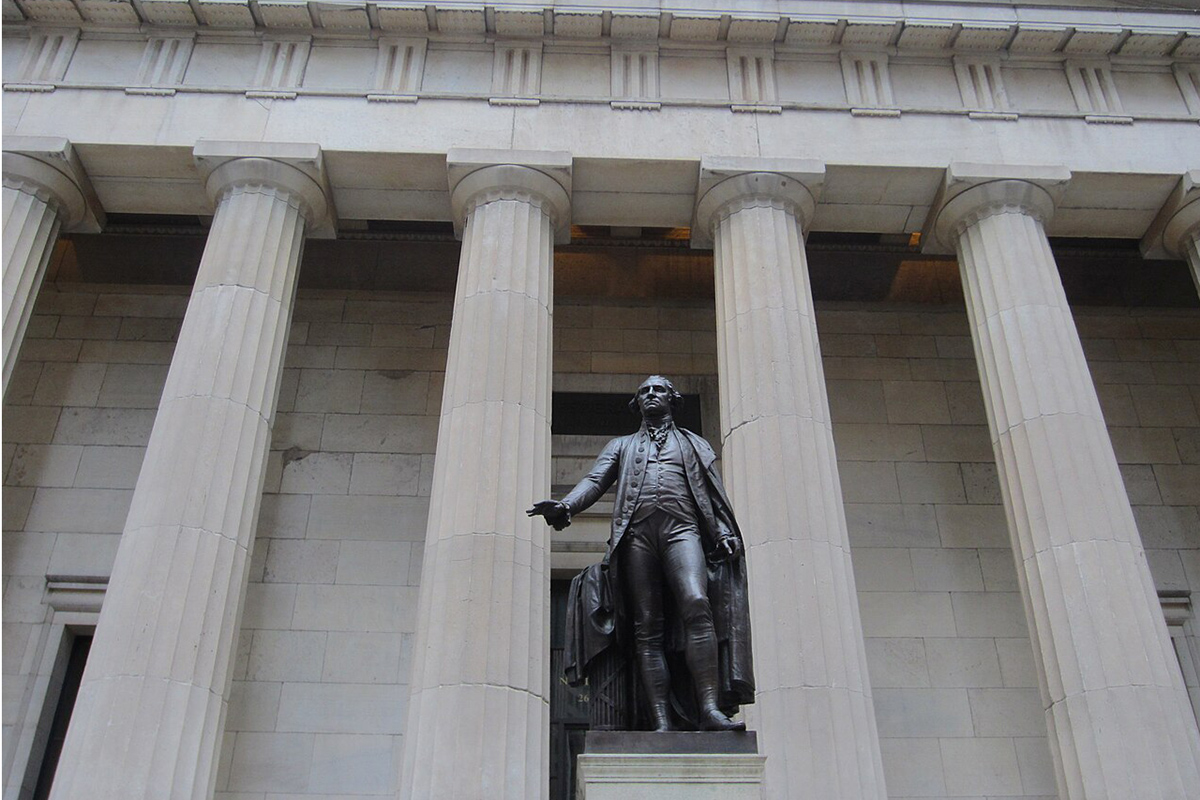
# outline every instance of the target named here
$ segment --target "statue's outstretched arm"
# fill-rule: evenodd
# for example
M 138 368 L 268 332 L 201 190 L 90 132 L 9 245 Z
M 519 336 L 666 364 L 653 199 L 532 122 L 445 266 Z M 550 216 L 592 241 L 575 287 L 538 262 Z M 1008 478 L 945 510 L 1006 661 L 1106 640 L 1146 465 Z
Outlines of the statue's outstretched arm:
M 619 471 L 620 451 L 620 439 L 613 439 L 604 449 L 598 457 L 592 469 L 561 501 L 545 500 L 537 502 L 526 513 L 530 516 L 542 516 L 557 530 L 561 530 L 570 525 L 572 516 L 585 510 L 604 494 L 615 481 Z

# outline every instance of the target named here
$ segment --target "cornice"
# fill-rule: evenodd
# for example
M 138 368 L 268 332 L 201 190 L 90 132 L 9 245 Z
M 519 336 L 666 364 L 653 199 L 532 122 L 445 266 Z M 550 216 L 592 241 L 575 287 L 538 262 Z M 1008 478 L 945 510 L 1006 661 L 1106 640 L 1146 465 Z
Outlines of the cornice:
M 392 35 L 461 40 L 503 38 L 567 41 L 662 42 L 776 47 L 803 50 L 818 48 L 867 49 L 893 48 L 900 53 L 943 52 L 1029 56 L 1059 54 L 1065 57 L 1120 56 L 1200 59 L 1200 15 L 1181 9 L 1089 7 L 1079 2 L 1058 5 L 962 2 L 948 3 L 862 2 L 851 15 L 844 2 L 763 2 L 764 11 L 687 10 L 664 7 L 604 10 L 594 6 L 549 6 L 517 0 L 502 5 L 447 2 L 432 4 L 378 0 L 339 3 L 326 0 L 3 0 L 3 21 L 10 27 L 19 23 L 111 30 L 186 29 L 213 32 L 255 31 L 337 37 Z

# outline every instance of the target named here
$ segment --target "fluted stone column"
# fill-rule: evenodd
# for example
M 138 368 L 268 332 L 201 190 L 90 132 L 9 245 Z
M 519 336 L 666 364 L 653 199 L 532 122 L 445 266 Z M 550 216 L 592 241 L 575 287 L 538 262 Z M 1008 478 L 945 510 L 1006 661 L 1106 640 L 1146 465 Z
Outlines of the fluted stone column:
M 991 168 L 952 165 L 926 234 L 938 245 L 957 249 L 989 424 L 1038 673 L 1060 800 L 1161 800 L 1200 797 L 1200 739 L 1086 361 L 1043 226 L 1070 175 L 1065 168 Z
M 1200 292 L 1200 168 L 1184 174 L 1152 224 L 1142 242 L 1142 252 L 1148 258 L 1183 258 L 1188 264 L 1198 292 Z
M 6 137 L 3 156 L 3 293 L 3 391 L 7 390 L 25 333 L 59 230 L 99 231 L 97 204 L 85 174 L 70 144 L 65 139 L 45 137 Z
M 213 793 L 239 620 L 263 482 L 265 466 L 306 225 L 327 215 L 326 195 L 321 183 L 319 147 L 252 145 L 273 157 L 229 157 L 216 148 L 196 148 L 202 167 L 213 169 L 206 184 L 217 208 L 132 501 L 54 785 L 52 800 L 207 800 Z
M 550 423 L 553 247 L 556 233 L 568 234 L 571 158 L 566 154 L 452 150 L 448 156 L 455 225 L 464 225 L 428 523 L 401 790 L 402 798 L 455 798 L 459 800 L 527 800 L 546 796 L 548 789 L 549 697 L 549 530 L 541 518 L 528 519 L 523 510 L 548 495 L 550 484 Z
M 768 798 L 879 799 L 886 797 L 878 737 L 867 674 L 865 652 L 804 245 L 804 227 L 811 218 L 825 168 L 818 162 L 784 160 L 715 159 L 704 162 L 694 235 L 702 246 L 706 234 L 712 236 L 716 270 L 717 329 L 723 471 L 747 546 L 757 696 L 748 712 L 766 755 L 766 792 Z
M 1190 267 L 1193 279 L 1199 293 L 1200 291 L 1200 222 L 1189 229 L 1181 243 L 1182 252 Z

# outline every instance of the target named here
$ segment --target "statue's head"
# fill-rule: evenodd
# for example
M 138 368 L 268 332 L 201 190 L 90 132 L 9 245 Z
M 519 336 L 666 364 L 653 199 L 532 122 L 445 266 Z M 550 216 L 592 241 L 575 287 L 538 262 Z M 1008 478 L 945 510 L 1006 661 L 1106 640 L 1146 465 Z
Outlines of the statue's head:
M 642 382 L 629 403 L 630 410 L 636 413 L 640 413 L 644 418 L 648 416 L 654 417 L 671 416 L 683 407 L 683 397 L 668 378 L 660 375 L 652 375 Z

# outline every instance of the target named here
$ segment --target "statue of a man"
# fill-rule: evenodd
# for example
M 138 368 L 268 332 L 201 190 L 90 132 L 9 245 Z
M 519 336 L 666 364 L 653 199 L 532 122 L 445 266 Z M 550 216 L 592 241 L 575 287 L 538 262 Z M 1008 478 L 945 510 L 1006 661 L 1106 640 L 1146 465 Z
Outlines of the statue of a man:
M 615 646 L 622 646 L 622 630 L 631 623 L 633 655 L 654 730 L 676 730 L 681 724 L 709 731 L 744 730 L 744 724 L 728 718 L 740 704 L 754 702 L 743 542 L 714 463 L 715 454 L 703 437 L 674 425 L 673 412 L 684 399 L 667 378 L 652 375 L 641 384 L 630 404 L 644 419 L 638 432 L 609 441 L 589 474 L 560 501 L 540 501 L 527 513 L 543 517 L 559 531 L 616 483 L 616 494 L 608 549 L 596 578 L 608 584 L 590 596 L 611 598 Z M 598 614 L 605 610 L 595 608 L 574 612 Z M 673 676 L 670 661 L 678 665 Z

